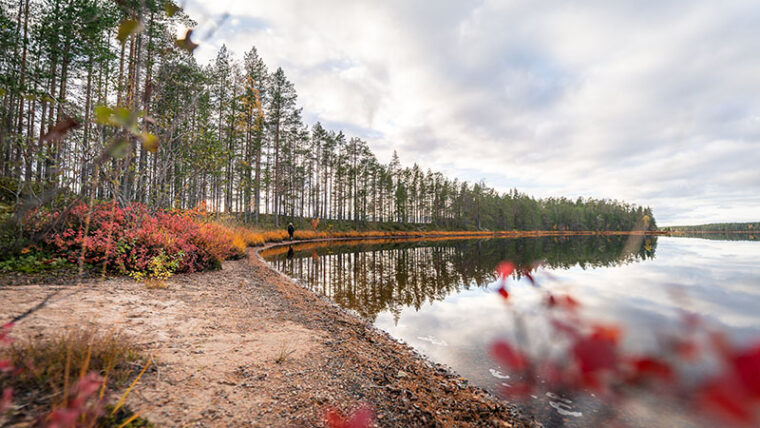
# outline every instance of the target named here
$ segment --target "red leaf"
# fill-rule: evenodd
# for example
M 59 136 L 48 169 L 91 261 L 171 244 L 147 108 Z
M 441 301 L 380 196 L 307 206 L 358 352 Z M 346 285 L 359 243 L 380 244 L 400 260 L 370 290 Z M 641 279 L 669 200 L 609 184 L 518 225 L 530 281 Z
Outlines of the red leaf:
M 556 297 L 550 293 L 546 305 L 549 307 L 558 307 L 570 310 L 574 310 L 580 306 L 579 302 L 570 296 L 568 295 L 561 295 Z
M 525 277 L 529 279 L 530 282 L 534 285 L 536 285 L 536 282 L 534 278 L 530 272 L 529 271 L 525 271 L 527 272 L 524 272 Z
M 375 417 L 375 412 L 370 406 L 366 405 L 362 405 L 352 413 L 347 426 L 349 428 L 366 428 L 372 425 L 374 421 Z
M 327 427 L 332 428 L 345 428 L 347 423 L 345 416 L 338 409 L 331 407 L 325 408 L 324 417 Z
M 650 357 L 644 357 L 633 360 L 632 365 L 635 371 L 635 381 L 646 377 L 656 377 L 668 382 L 673 380 L 673 371 L 669 364 Z
M 750 406 L 751 402 L 747 398 L 740 385 L 737 385 L 736 381 L 729 377 L 725 377 L 711 382 L 700 388 L 697 395 L 698 398 L 695 403 L 699 410 L 713 413 L 723 419 L 727 419 L 735 423 L 746 424 L 752 421 L 753 415 Z
M 508 299 L 509 295 L 508 290 L 507 292 L 506 287 L 502 286 L 501 286 L 498 291 L 499 293 L 504 299 Z
M 613 344 L 617 344 L 622 334 L 621 330 L 617 327 L 613 326 L 596 325 L 593 328 L 592 338 L 596 339 L 609 341 Z
M 557 303 L 557 299 L 556 301 L 555 297 L 551 294 L 548 295 L 547 303 L 546 303 L 548 307 L 554 307 Z
M 76 426 L 76 422 L 80 415 L 79 409 L 67 408 L 60 408 L 55 410 L 46 418 L 47 428 L 70 427 Z
M 345 417 L 340 410 L 332 407 L 325 408 L 324 418 L 328 428 L 367 428 L 373 424 L 375 417 L 374 411 L 370 406 L 365 404 L 356 408 L 349 417 Z
M 584 338 L 576 342 L 573 348 L 573 352 L 579 365 L 581 372 L 585 374 L 602 370 L 611 370 L 615 369 L 617 361 L 617 351 L 615 342 L 603 337 L 600 337 L 595 334 L 590 337 Z
M 577 329 L 573 326 L 564 322 L 559 320 L 553 319 L 551 322 L 552 326 L 558 331 L 567 335 L 576 340 L 580 335 Z
M 511 275 L 515 268 L 515 265 L 511 262 L 507 261 L 503 261 L 497 266 L 496 271 L 501 279 L 506 279 L 510 275 Z
M 580 306 L 579 302 L 570 296 L 565 294 L 564 298 L 564 302 L 565 306 L 571 309 L 573 309 L 579 306 Z
M 491 345 L 490 352 L 493 358 L 505 363 L 509 367 L 515 370 L 521 370 L 526 367 L 526 358 L 520 353 L 512 348 L 512 346 L 503 341 L 498 341 Z
M 9 345 L 13 340 L 9 335 L 10 332 L 14 325 L 14 322 L 10 322 L 3 325 L 0 331 L 0 344 L 7 345 Z
M 743 385 L 753 398 L 760 398 L 760 345 L 756 345 L 755 347 L 739 354 L 735 354 L 732 359 L 732 364 L 737 376 Z

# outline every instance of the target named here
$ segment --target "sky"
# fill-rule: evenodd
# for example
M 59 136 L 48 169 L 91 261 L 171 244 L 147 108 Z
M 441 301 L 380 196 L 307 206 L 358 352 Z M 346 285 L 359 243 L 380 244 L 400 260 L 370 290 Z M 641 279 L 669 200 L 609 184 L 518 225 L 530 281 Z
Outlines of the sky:
M 395 0 L 357 1 L 198 1 L 187 1 L 184 8 L 197 23 L 200 46 L 194 54 L 202 63 L 212 60 L 223 43 L 239 59 L 254 45 L 271 70 L 281 66 L 296 88 L 306 121 L 365 139 L 381 161 L 387 162 L 396 149 L 404 166 L 414 163 L 469 182 L 482 180 L 500 192 L 513 188 L 537 197 L 559 196 L 609 198 L 652 207 L 659 226 L 760 220 L 760 24 L 760 2 L 724 0 L 554 1 Z

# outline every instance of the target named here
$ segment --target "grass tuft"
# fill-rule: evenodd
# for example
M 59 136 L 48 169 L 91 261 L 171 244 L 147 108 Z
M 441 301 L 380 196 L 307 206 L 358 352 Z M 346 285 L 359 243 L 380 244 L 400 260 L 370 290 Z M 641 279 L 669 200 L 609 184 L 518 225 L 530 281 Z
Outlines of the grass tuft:
M 66 407 L 71 387 L 84 379 L 86 374 L 94 372 L 104 378 L 98 397 L 102 398 L 106 390 L 119 389 L 128 383 L 142 367 L 145 359 L 138 351 L 128 336 L 117 333 L 107 334 L 93 330 L 81 329 L 76 331 L 47 338 L 22 339 L 13 342 L 10 346 L 0 349 L 0 360 L 7 360 L 15 367 L 24 368 L 13 375 L 0 375 L 0 380 L 4 387 L 12 388 L 15 399 L 15 407 L 24 410 L 11 417 L 19 422 L 46 414 L 56 409 Z
M 295 351 L 295 349 L 292 349 L 290 342 L 283 342 L 280 347 L 279 353 L 275 359 L 275 363 L 280 364 L 284 363 Z

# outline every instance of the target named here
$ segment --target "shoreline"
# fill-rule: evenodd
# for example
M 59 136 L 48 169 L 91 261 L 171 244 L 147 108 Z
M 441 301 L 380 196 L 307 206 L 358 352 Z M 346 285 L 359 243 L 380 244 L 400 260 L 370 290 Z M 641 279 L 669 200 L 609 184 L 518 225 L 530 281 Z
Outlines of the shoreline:
M 125 277 L 76 286 L 54 285 L 0 286 L 0 299 L 9 303 L 2 318 L 12 318 L 38 305 L 49 295 L 53 295 L 45 305 L 17 323 L 14 337 L 50 336 L 76 328 L 89 327 L 103 331 L 118 330 L 128 334 L 145 353 L 153 355 L 157 364 L 142 378 L 127 401 L 129 407 L 157 425 L 269 426 L 274 425 L 321 426 L 324 409 L 330 405 L 346 412 L 365 402 L 376 408 L 378 426 L 524 426 L 537 425 L 517 407 L 500 400 L 481 388 L 474 387 L 447 367 L 438 365 L 326 298 L 317 295 L 268 265 L 259 253 L 266 249 L 298 242 L 294 241 L 249 248 L 245 259 L 225 262 L 221 271 L 176 275 L 168 280 L 166 289 L 150 289 Z

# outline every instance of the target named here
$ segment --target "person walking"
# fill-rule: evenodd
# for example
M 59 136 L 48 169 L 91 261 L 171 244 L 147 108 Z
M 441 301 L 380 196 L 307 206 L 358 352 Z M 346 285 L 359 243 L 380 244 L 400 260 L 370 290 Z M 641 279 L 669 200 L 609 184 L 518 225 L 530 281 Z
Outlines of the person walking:
M 290 241 L 294 240 L 293 239 L 295 229 L 291 221 L 288 225 L 287 229 L 289 236 Z

